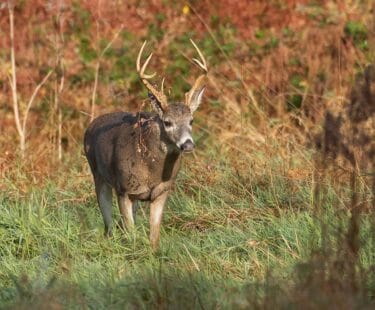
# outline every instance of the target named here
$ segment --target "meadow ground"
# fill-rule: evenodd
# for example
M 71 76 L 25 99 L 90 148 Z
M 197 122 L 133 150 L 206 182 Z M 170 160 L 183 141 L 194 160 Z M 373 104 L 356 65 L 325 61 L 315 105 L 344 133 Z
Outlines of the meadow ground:
M 114 238 L 104 238 L 102 220 L 93 191 L 93 185 L 86 166 L 80 162 L 72 163 L 58 173 L 57 180 L 45 180 L 44 187 L 31 187 L 25 194 L 10 181 L 5 180 L 7 190 L 2 192 L 0 199 L 1 211 L 0 241 L 2 245 L 0 275 L 1 279 L 0 300 L 3 307 L 30 308 L 58 308 L 62 306 L 70 308 L 180 308 L 264 308 L 276 306 L 299 307 L 307 302 L 312 307 L 342 305 L 346 308 L 365 308 L 373 303 L 375 245 L 374 240 L 373 213 L 361 214 L 359 236 L 360 254 L 354 262 L 348 258 L 347 245 L 349 239 L 347 235 L 350 215 L 343 199 L 328 182 L 324 186 L 324 201 L 316 203 L 312 176 L 298 179 L 283 175 L 283 163 L 275 157 L 264 163 L 264 175 L 253 176 L 250 161 L 247 170 L 239 172 L 232 169 L 225 157 L 218 155 L 210 164 L 211 176 L 216 179 L 207 184 L 195 170 L 191 171 L 190 165 L 194 165 L 193 157 L 186 160 L 175 190 L 169 200 L 163 222 L 160 250 L 155 254 L 149 249 L 147 207 L 142 205 L 138 211 L 136 232 L 126 236 L 118 229 L 114 231 Z M 303 162 L 297 162 L 291 170 L 296 171 Z M 352 279 L 351 272 L 357 275 Z
M 250 1 L 234 1 L 225 0 L 182 3 L 174 1 L 129 1 L 126 6 L 120 1 L 9 1 L 0 7 L 0 91 L 0 308 L 9 309 L 279 309 L 372 309 L 375 305 L 375 227 L 374 206 L 375 68 L 364 71 L 368 64 L 374 63 L 375 39 L 374 1 Z M 149 247 L 148 206 L 139 207 L 135 232 L 126 233 L 115 228 L 113 238 L 104 238 L 102 220 L 97 204 L 91 175 L 82 151 L 82 135 L 92 116 L 119 110 L 136 111 L 149 109 L 147 96 L 135 71 L 135 58 L 144 39 L 149 41 L 147 52 L 156 51 L 149 69 L 158 73 L 155 83 L 166 77 L 166 91 L 170 99 L 182 98 L 199 73 L 189 60 L 195 53 L 188 40 L 193 37 L 209 62 L 208 84 L 204 100 L 194 118 L 195 152 L 184 157 L 177 183 L 168 201 L 163 220 L 160 249 L 154 254 Z M 114 201 L 115 219 L 120 216 Z

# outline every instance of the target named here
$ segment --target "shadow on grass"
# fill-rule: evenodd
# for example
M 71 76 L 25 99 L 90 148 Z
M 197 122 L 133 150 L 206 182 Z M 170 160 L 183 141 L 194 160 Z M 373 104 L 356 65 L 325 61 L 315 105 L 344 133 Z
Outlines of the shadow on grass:
M 344 239 L 337 238 L 336 241 L 343 246 L 335 250 L 328 248 L 322 248 L 313 252 L 310 258 L 305 262 L 297 264 L 290 279 L 275 278 L 271 273 L 263 282 L 257 282 L 238 285 L 225 279 L 195 271 L 171 270 L 170 266 L 161 267 L 157 270 L 149 268 L 122 279 L 104 284 L 89 282 L 72 283 L 62 279 L 58 280 L 54 278 L 43 286 L 38 285 L 33 281 L 24 276 L 14 280 L 14 286 L 5 290 L 1 290 L 0 297 L 6 309 L 69 309 L 74 308 L 115 309 L 228 309 L 372 309 L 375 305 L 375 266 L 371 266 L 365 270 L 362 266 L 359 258 L 353 254 Z

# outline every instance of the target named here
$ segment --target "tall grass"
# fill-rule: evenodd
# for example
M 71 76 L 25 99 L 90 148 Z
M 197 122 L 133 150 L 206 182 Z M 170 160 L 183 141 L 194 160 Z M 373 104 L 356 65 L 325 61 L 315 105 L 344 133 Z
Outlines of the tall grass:
M 239 184 L 240 179 L 225 157 L 216 154 L 218 160 L 210 167 L 218 182 L 208 185 L 202 180 L 197 180 L 187 164 L 180 175 L 176 188 L 168 203 L 164 219 L 159 252 L 154 256 L 148 243 L 148 207 L 143 205 L 138 212 L 136 231 L 131 235 L 124 235 L 121 230 L 115 230 L 113 239 L 103 238 L 102 221 L 93 193 L 93 187 L 88 174 L 82 174 L 81 168 L 73 167 L 56 180 L 47 181 L 43 189 L 37 186 L 24 193 L 8 184 L 9 191 L 1 193 L 0 202 L 2 217 L 0 223 L 1 262 L 0 273 L 1 283 L 0 304 L 19 308 L 36 307 L 99 308 L 179 308 L 182 304 L 189 308 L 222 308 L 288 306 L 340 304 L 349 300 L 354 307 L 370 305 L 374 291 L 373 275 L 374 255 L 373 223 L 371 214 L 360 215 L 360 251 L 358 261 L 349 261 L 343 246 L 350 216 L 343 208 L 343 196 L 338 196 L 333 186 L 326 180 L 324 202 L 317 218 L 313 200 L 314 190 L 313 182 L 308 180 L 292 181 L 281 174 L 280 163 L 276 157 L 268 163 L 262 180 L 255 180 L 250 184 Z M 272 188 L 266 171 L 272 169 Z M 350 268 L 355 268 L 356 276 L 352 277 Z

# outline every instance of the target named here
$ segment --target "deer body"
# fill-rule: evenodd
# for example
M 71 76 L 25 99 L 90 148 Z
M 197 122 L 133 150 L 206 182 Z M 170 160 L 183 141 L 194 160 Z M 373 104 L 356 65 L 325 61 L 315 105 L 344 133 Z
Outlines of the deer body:
M 145 113 L 130 114 L 130 113 L 119 112 L 104 115 L 97 118 L 88 128 L 85 135 L 85 151 L 92 171 L 95 171 L 95 177 L 100 178 L 116 190 L 117 195 L 127 194 L 133 200 L 149 201 L 155 198 L 162 192 L 170 189 L 174 181 L 180 166 L 181 156 L 181 151 L 173 145 L 166 135 L 160 119 L 157 114 Z
M 161 220 L 164 206 L 169 192 L 173 186 L 180 167 L 182 152 L 191 152 L 194 148 L 193 138 L 191 137 L 193 113 L 199 105 L 205 87 L 204 76 L 199 77 L 190 92 L 186 94 L 186 102 L 167 104 L 166 98 L 163 93 L 159 92 L 146 80 L 152 76 L 144 73 L 145 68 L 151 57 L 147 59 L 141 70 L 139 62 L 145 43 L 141 49 L 137 62 L 137 68 L 143 82 L 149 90 L 149 96 L 153 107 L 156 113 L 141 112 L 137 113 L 120 112 L 107 114 L 100 116 L 93 121 L 85 132 L 84 141 L 84 150 L 94 178 L 96 194 L 104 222 L 106 235 L 112 235 L 112 189 L 115 190 L 122 219 L 122 226 L 129 229 L 134 225 L 135 201 L 150 201 L 150 240 L 152 248 L 156 249 L 158 245 Z M 207 70 L 203 57 L 203 68 Z

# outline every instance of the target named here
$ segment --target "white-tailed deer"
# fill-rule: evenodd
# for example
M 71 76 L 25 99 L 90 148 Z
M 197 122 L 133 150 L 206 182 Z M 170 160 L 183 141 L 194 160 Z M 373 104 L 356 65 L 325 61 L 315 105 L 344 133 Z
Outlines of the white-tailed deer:
M 135 205 L 136 200 L 150 202 L 150 242 L 153 249 L 158 248 L 161 221 L 164 206 L 169 193 L 175 181 L 180 165 L 182 153 L 193 151 L 194 147 L 192 135 L 192 128 L 193 114 L 200 104 L 206 84 L 207 64 L 202 54 L 195 43 L 191 41 L 198 53 L 200 60 L 193 58 L 193 60 L 204 72 L 195 82 L 190 91 L 185 94 L 185 102 L 177 102 L 168 104 L 167 98 L 163 91 L 163 80 L 160 91 L 148 81 L 156 74 L 146 74 L 145 70 L 152 57 L 151 53 L 141 67 L 140 61 L 146 42 L 142 46 L 138 55 L 136 65 L 141 80 L 148 90 L 151 103 L 155 113 L 141 112 L 137 113 L 117 112 L 100 116 L 93 121 L 85 132 L 84 141 L 84 148 L 94 179 L 97 198 L 104 221 L 106 235 L 110 236 L 112 232 L 112 188 L 116 193 L 122 220 L 122 227 L 128 229 L 134 225 Z

